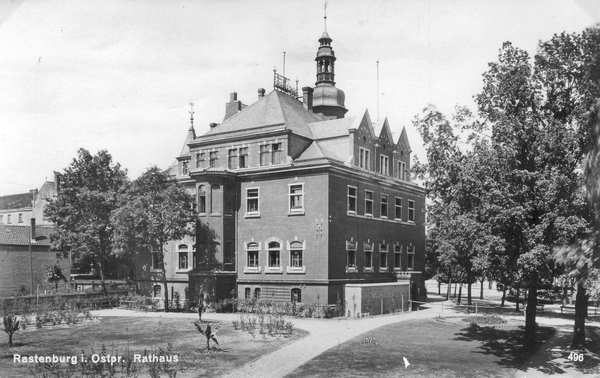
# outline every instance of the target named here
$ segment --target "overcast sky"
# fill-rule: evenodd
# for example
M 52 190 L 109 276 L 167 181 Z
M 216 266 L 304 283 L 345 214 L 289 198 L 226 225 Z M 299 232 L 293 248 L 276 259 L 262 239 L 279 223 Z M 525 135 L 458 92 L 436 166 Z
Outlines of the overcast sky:
M 20 1 L 0 0 L 0 195 L 19 193 L 38 187 L 68 166 L 82 146 L 94 153 L 105 148 L 134 178 L 154 164 L 166 169 L 180 152 L 189 126 L 189 102 L 195 103 L 195 126 L 198 136 L 207 131 L 209 122 L 221 122 L 230 93 L 235 91 L 245 105 L 257 101 L 257 88 L 272 90 L 273 69 L 283 70 L 283 51 L 286 55 L 285 74 L 301 86 L 314 86 L 316 76 L 314 59 L 323 29 L 323 0 L 242 0 L 50 1 L 36 0 Z M 421 140 L 410 120 L 430 103 L 450 115 L 456 103 L 474 108 L 472 97 L 482 88 L 481 76 L 505 40 L 534 54 L 537 43 L 563 31 L 579 32 L 600 20 L 600 8 L 595 0 L 530 1 L 328 0 L 327 25 L 336 57 L 336 86 L 345 91 L 349 117 L 368 107 L 372 121 L 377 120 L 377 62 L 379 58 L 379 118 L 388 117 L 395 139 L 406 126 L 414 153 L 422 154 Z

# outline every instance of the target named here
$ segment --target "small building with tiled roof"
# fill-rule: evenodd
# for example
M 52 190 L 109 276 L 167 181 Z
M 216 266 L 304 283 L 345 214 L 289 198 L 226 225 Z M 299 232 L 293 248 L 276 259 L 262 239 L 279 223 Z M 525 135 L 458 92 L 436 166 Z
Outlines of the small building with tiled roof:
M 33 293 L 44 290 L 50 285 L 46 281 L 47 267 L 53 265 L 56 261 L 61 267 L 66 276 L 71 268 L 68 259 L 57 259 L 56 253 L 50 251 L 50 236 L 54 228 L 50 226 L 35 226 L 35 233 L 31 234 L 31 225 L 8 225 L 0 224 L 0 298 Z
M 213 124 L 207 133 L 198 137 L 190 128 L 183 150 L 170 172 L 196 196 L 198 217 L 196 237 L 170 242 L 163 262 L 156 255 L 136 264 L 138 284 L 156 296 L 161 297 L 160 264 L 167 264 L 167 279 L 172 289 L 182 293 L 189 284 L 190 301 L 202 290 L 214 300 L 229 298 L 234 290 L 240 298 L 263 298 L 279 301 L 334 304 L 338 300 L 344 301 L 345 284 L 380 283 L 402 281 L 410 283 L 412 299 L 424 299 L 425 293 L 423 277 L 425 258 L 425 190 L 410 180 L 410 147 L 405 129 L 394 141 L 387 118 L 381 122 L 376 134 L 368 110 L 346 117 L 345 93 L 334 85 L 336 56 L 331 46 L 332 40 L 326 30 L 319 40 L 316 87 L 303 87 L 301 99 L 289 85 L 287 79 L 275 73 L 274 90 L 267 94 L 261 87 L 254 103 L 244 107 L 234 92 L 226 106 L 226 116 L 221 124 Z

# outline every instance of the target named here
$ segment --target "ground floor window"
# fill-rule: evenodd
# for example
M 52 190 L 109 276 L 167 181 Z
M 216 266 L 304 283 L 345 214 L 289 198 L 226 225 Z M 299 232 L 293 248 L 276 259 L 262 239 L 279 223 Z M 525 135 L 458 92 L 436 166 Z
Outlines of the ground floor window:
M 301 302 L 301 289 L 297 288 L 295 288 L 291 290 L 291 301 L 294 302 Z

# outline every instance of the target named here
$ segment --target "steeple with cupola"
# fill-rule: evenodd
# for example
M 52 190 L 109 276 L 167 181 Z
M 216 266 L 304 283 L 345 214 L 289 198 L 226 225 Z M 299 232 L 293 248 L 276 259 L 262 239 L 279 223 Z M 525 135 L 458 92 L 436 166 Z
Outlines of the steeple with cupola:
M 332 119 L 343 118 L 347 110 L 344 106 L 345 99 L 345 95 L 343 91 L 335 87 L 335 65 L 336 57 L 331 45 L 332 40 L 328 33 L 326 23 L 327 19 L 325 7 L 325 12 L 324 21 L 325 19 L 324 31 L 319 40 L 319 47 L 315 60 L 317 64 L 317 79 L 312 97 L 312 110 L 326 119 Z

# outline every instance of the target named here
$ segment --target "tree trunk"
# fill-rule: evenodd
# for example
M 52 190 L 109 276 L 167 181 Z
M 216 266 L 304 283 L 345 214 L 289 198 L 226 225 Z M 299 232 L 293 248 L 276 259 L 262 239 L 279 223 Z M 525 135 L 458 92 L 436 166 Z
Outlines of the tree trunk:
M 483 300 L 483 296 L 484 284 L 484 278 L 481 279 L 480 295 L 479 299 L 482 300 Z
M 535 346 L 536 342 L 536 317 L 537 295 L 537 284 L 533 284 L 528 291 L 526 313 L 526 319 L 524 339 L 524 347 L 529 348 Z
M 574 334 L 572 343 L 570 348 L 581 348 L 585 346 L 585 319 L 587 315 L 587 297 L 585 288 L 581 279 L 577 285 L 577 290 L 575 306 L 575 311 Z

